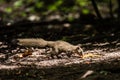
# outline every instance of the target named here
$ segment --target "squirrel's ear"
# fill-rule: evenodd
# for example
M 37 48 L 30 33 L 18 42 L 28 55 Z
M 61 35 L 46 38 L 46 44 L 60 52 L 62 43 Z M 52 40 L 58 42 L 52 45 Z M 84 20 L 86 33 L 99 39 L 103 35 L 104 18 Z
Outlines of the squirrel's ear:
M 82 44 L 78 44 L 76 45 L 80 47 L 81 45 Z

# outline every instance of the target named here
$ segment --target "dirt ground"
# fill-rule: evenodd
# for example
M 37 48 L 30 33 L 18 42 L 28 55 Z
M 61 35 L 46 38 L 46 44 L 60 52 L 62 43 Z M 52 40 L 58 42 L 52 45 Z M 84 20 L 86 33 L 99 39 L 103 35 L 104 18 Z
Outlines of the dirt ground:
M 58 58 L 52 59 L 45 55 L 45 49 L 40 49 L 36 48 L 33 52 L 27 52 L 25 48 L 20 48 L 16 47 L 15 49 L 7 49 L 7 47 L 6 45 L 2 45 L 2 41 L 1 43 L 0 61 L 0 80 L 41 80 L 82 80 L 119 80 L 120 78 L 120 71 L 119 73 L 120 67 L 120 43 L 113 44 L 105 43 L 93 44 L 91 45 L 90 43 L 86 44 L 83 44 L 82 48 L 84 49 L 85 56 L 82 58 L 80 58 L 76 55 L 71 55 L 73 56 L 69 58 L 63 53 L 61 54 L 62 58 L 60 59 L 56 59 Z M 31 54 L 24 56 L 20 56 L 25 53 L 29 53 Z M 5 54 L 11 50 L 12 54 L 11 53 L 7 54 Z

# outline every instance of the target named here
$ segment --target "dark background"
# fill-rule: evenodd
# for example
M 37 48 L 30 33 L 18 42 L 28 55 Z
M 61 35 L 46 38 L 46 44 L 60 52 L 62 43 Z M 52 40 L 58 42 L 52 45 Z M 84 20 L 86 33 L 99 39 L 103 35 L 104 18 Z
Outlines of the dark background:
M 73 44 L 86 43 L 90 42 L 91 43 L 107 42 L 111 44 L 115 41 L 119 43 L 120 31 L 120 19 L 120 1 L 118 0 L 113 0 L 115 1 L 109 0 L 101 0 L 103 1 L 95 0 L 68 0 L 70 1 L 62 0 L 33 0 L 0 0 L 0 40 L 3 41 L 11 42 L 11 40 L 18 38 L 43 38 L 47 40 L 64 40 L 73 43 Z

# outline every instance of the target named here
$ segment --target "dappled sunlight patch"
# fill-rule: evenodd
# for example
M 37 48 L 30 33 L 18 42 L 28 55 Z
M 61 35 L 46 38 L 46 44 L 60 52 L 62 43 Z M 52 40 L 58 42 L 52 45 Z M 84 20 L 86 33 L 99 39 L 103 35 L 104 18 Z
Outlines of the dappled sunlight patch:
M 88 53 L 84 55 L 83 56 L 82 58 L 84 59 L 87 58 L 99 58 L 103 56 L 99 54 Z
M 0 63 L 0 69 L 15 69 L 20 67 L 16 65 L 17 66 L 13 65 L 1 65 Z

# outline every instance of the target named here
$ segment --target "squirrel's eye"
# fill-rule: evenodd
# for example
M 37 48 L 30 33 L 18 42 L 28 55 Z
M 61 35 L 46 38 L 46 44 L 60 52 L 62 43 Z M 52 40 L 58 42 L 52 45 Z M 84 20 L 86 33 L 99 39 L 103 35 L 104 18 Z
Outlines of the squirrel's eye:
M 79 47 L 77 47 L 76 50 L 79 50 Z

